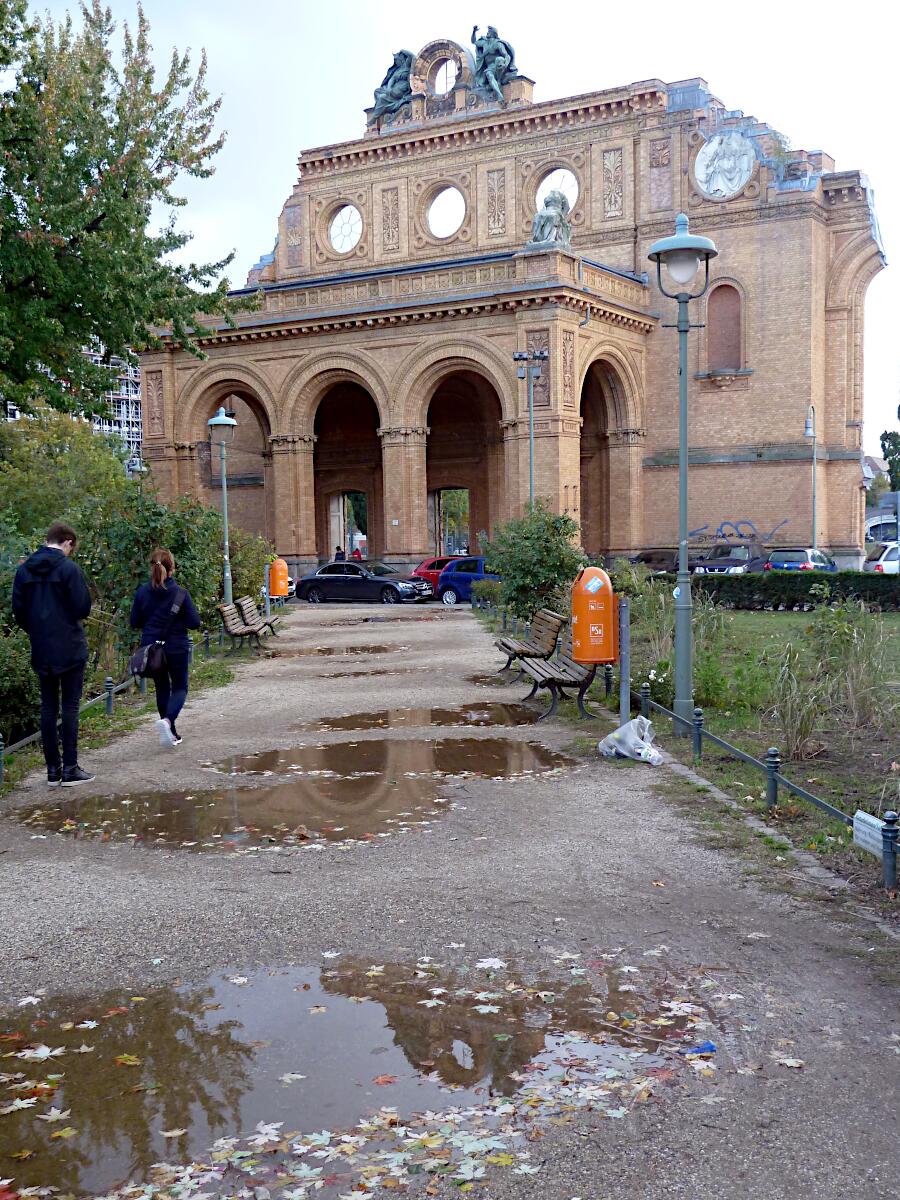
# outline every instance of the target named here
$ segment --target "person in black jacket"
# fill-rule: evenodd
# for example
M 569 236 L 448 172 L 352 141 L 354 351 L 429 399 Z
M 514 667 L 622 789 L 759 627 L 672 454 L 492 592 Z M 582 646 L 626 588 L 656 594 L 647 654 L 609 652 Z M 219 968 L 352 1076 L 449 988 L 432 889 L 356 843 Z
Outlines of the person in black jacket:
M 80 568 L 69 559 L 77 544 L 76 532 L 64 523 L 53 523 L 46 536 L 46 543 L 17 568 L 13 586 L 12 603 L 15 620 L 28 633 L 31 644 L 31 664 L 39 678 L 41 697 L 41 737 L 49 785 L 71 786 L 93 780 L 94 776 L 81 769 L 78 763 L 79 710 L 88 650 L 82 622 L 90 613 L 91 599 Z M 58 738 L 61 709 L 62 759 Z
M 146 646 L 158 641 L 164 642 L 166 665 L 164 671 L 154 679 L 159 718 L 156 722 L 161 746 L 177 746 L 183 741 L 176 729 L 176 721 L 187 698 L 190 643 L 187 630 L 200 628 L 200 617 L 188 591 L 175 583 L 175 559 L 167 549 L 155 549 L 150 558 L 150 582 L 139 585 L 134 598 L 130 618 L 131 627 L 142 629 L 141 646 Z M 181 601 L 177 613 L 172 610 Z

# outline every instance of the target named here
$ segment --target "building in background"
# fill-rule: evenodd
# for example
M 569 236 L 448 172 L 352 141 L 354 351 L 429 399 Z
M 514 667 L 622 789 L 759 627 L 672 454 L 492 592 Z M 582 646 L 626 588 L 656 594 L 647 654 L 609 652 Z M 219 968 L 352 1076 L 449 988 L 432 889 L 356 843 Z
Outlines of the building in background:
M 163 498 L 190 495 L 214 503 L 219 480 L 209 458 L 207 421 L 220 404 L 236 413 L 234 523 L 267 535 L 294 568 L 314 564 L 348 541 L 347 498 L 366 518 L 369 555 L 405 565 L 449 550 L 448 531 L 477 554 L 483 534 L 524 511 L 529 495 L 529 392 L 513 354 L 547 355 L 533 393 L 536 495 L 577 520 L 585 550 L 610 557 L 676 544 L 678 504 L 678 361 L 674 303 L 660 295 L 647 255 L 655 240 L 671 235 L 678 212 L 718 246 L 707 294 L 692 305 L 689 357 L 690 528 L 697 538 L 754 537 L 785 546 L 809 538 L 816 471 L 818 543 L 846 563 L 859 562 L 865 533 L 861 460 L 864 301 L 867 285 L 884 264 L 870 187 L 860 170 L 840 170 L 824 151 L 793 149 L 776 128 L 720 101 L 701 78 L 670 82 L 654 79 L 534 104 L 532 81 L 515 66 L 513 47 L 490 30 L 471 50 L 446 38 L 395 56 L 357 138 L 302 152 L 297 183 L 281 208 L 276 245 L 250 270 L 246 297 L 262 293 L 260 307 L 239 315 L 235 327 L 213 320 L 201 341 L 205 362 L 170 343 L 143 355 L 145 457 Z M 816 409 L 817 445 L 803 435 L 810 404 Z M 463 493 L 466 517 L 448 523 L 448 508 Z

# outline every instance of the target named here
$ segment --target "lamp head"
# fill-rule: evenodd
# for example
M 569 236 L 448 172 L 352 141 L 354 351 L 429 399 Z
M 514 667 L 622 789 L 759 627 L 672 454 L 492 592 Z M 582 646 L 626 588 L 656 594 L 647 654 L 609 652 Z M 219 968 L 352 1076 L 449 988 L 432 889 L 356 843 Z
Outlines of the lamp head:
M 527 351 L 515 351 L 512 356 L 513 360 L 517 362 L 526 361 L 528 360 L 529 355 Z
M 811 438 L 815 437 L 815 426 L 814 419 L 808 415 L 805 421 L 804 436 L 811 439 Z
M 233 442 L 237 421 L 226 414 L 224 407 L 220 407 L 214 416 L 207 421 L 211 445 L 226 445 Z
M 718 252 L 712 240 L 690 234 L 688 217 L 683 213 L 676 216 L 675 235 L 656 241 L 651 247 L 648 257 L 657 264 L 658 276 L 662 291 L 661 270 L 664 265 L 673 283 L 682 291 L 691 284 L 701 264 L 705 265 L 708 271 L 709 262 Z

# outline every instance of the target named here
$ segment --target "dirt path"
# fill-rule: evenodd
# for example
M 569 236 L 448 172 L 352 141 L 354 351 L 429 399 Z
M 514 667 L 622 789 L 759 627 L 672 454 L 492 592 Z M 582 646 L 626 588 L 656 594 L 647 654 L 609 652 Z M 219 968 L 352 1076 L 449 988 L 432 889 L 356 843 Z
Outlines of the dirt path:
M 580 1114 L 548 1126 L 530 1149 L 540 1177 L 493 1168 L 476 1184 L 480 1195 L 568 1200 L 608 1197 L 855 1197 L 878 1200 L 896 1195 L 899 1168 L 897 998 L 871 967 L 876 940 L 868 927 L 832 918 L 827 907 L 759 887 L 734 857 L 706 848 L 698 831 L 653 791 L 661 773 L 580 761 L 560 771 L 505 779 L 429 776 L 429 768 L 483 771 L 496 765 L 498 737 L 517 744 L 504 752 L 519 774 L 532 743 L 564 754 L 574 733 L 562 724 L 422 727 L 393 716 L 389 727 L 358 730 L 308 728 L 325 717 L 437 706 L 447 709 L 519 699 L 525 689 L 471 682 L 500 665 L 489 639 L 468 611 L 326 606 L 293 609 L 275 657 L 241 665 L 233 685 L 191 700 L 179 726 L 186 740 L 176 752 L 162 750 L 149 724 L 89 757 L 97 797 L 178 790 L 193 799 L 234 779 L 210 770 L 235 756 L 297 749 L 305 769 L 374 765 L 368 788 L 354 782 L 353 834 L 372 822 L 373 839 L 345 844 L 335 834 L 274 849 L 236 853 L 43 836 L 11 819 L 0 820 L 0 1010 L 9 1011 L 28 993 L 91 995 L 109 987 L 145 993 L 169 981 L 201 981 L 213 973 L 318 963 L 331 950 L 376 965 L 442 958 L 463 943 L 470 958 L 497 957 L 524 975 L 566 971 L 566 953 L 597 962 L 604 953 L 659 970 L 675 987 L 682 976 L 720 980 L 705 996 L 721 1045 L 714 1079 L 689 1071 L 621 1121 Z M 384 783 L 400 787 L 409 769 L 431 799 L 419 812 L 389 804 Z M 35 777 L 5 801 L 6 814 L 57 798 Z M 308 827 L 328 824 L 307 796 Z M 238 782 L 266 789 L 273 777 L 255 774 Z M 431 1195 L 459 1195 L 455 1185 L 438 1180 Z M 777 1058 L 802 1061 L 803 1067 L 779 1066 Z M 0 1157 L 0 1178 L 16 1174 Z

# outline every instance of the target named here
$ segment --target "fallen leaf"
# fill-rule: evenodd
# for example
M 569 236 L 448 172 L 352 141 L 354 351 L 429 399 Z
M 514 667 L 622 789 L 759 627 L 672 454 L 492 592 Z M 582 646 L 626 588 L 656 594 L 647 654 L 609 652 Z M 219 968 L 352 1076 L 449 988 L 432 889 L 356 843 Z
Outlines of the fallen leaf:
M 74 1127 L 67 1126 L 51 1134 L 51 1139 L 62 1139 L 67 1140 L 76 1135 L 77 1131 Z
M 187 1129 L 183 1128 L 177 1128 L 165 1131 L 161 1131 L 161 1135 L 163 1138 L 172 1139 L 179 1138 L 183 1136 L 187 1133 Z
M 797 1069 L 801 1068 L 805 1065 L 803 1060 L 786 1057 L 784 1058 L 779 1058 L 776 1060 L 778 1064 L 788 1068 L 792 1068 Z
M 139 1057 L 128 1053 L 125 1053 L 115 1056 L 114 1061 L 117 1066 L 125 1066 L 129 1067 L 141 1065 L 142 1061 Z
M 383 1086 L 388 1086 L 397 1082 L 398 1077 L 390 1074 L 383 1074 L 378 1076 L 374 1077 L 373 1081 L 376 1085 Z

